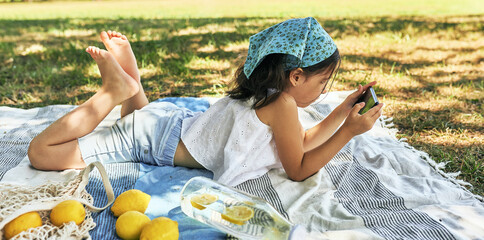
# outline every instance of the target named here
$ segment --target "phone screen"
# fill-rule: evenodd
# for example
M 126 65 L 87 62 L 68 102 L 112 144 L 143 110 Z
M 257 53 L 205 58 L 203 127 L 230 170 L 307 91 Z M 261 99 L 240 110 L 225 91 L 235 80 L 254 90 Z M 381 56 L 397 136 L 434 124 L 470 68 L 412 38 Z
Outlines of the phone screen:
M 365 106 L 359 111 L 359 114 L 363 114 L 375 106 L 379 104 L 377 97 L 373 88 L 371 87 L 369 87 L 362 96 L 358 99 L 356 103 L 365 102 Z

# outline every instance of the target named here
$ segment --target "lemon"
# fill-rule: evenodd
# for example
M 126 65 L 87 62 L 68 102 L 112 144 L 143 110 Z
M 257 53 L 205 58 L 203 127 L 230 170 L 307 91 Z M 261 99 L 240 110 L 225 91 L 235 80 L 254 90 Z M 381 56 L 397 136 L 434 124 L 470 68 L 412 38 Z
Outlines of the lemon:
M 41 226 L 42 226 L 42 220 L 38 212 L 29 212 L 19 216 L 4 226 L 4 232 L 6 239 L 9 239 L 22 232 L 30 228 L 35 228 Z
M 122 193 L 116 198 L 111 210 L 114 216 L 118 217 L 122 214 L 128 211 L 137 211 L 141 213 L 145 212 L 147 208 L 151 198 L 151 196 L 141 191 L 136 189 L 132 189 Z
M 254 211 L 252 208 L 245 206 L 232 206 L 225 209 L 225 213 L 223 215 L 222 213 L 222 218 L 230 222 L 235 224 L 242 225 L 247 221 L 251 219 L 254 215 Z
M 166 217 L 159 217 L 154 219 L 143 228 L 140 236 L 140 240 L 177 240 L 179 237 L 178 223 Z
M 50 214 L 50 219 L 53 225 L 59 227 L 66 223 L 73 221 L 78 225 L 82 223 L 85 219 L 86 213 L 84 206 L 79 202 L 75 200 L 67 200 L 60 203 L 53 208 Z
M 191 197 L 190 201 L 192 206 L 201 210 L 205 209 L 206 207 L 204 206 L 209 205 L 218 200 L 218 196 L 206 193 L 203 194 L 196 195 L 192 197 Z
M 124 240 L 139 239 L 142 230 L 144 226 L 150 222 L 150 218 L 144 214 L 137 211 L 127 211 L 120 216 L 117 220 L 115 225 L 116 227 L 116 232 L 119 237 Z

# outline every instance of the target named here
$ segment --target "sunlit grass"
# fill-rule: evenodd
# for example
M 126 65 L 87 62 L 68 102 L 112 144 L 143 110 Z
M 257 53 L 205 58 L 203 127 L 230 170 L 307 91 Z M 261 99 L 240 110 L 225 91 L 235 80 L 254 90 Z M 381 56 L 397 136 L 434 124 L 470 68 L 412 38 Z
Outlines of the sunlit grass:
M 229 62 L 225 60 L 216 60 L 209 58 L 195 58 L 186 64 L 187 69 L 188 68 L 194 70 L 203 70 L 218 71 L 228 70 L 231 66 Z
M 204 1 L 184 0 L 180 1 L 155 1 L 117 2 L 103 1 L 0 4 L 0 105 L 26 108 L 58 104 L 82 104 L 100 87 L 100 76 L 96 64 L 84 50 L 89 45 L 103 47 L 98 35 L 100 31 L 110 29 L 126 34 L 136 55 L 143 85 L 150 101 L 169 96 L 222 96 L 227 84 L 239 64 L 244 61 L 251 35 L 269 26 L 291 17 L 314 15 L 335 40 L 344 60 L 332 90 L 350 90 L 361 84 L 377 80 L 376 90 L 385 105 L 384 115 L 393 117 L 400 137 L 406 138 L 411 145 L 427 152 L 438 162 L 448 162 L 446 171 L 462 171 L 461 178 L 474 185 L 474 192 L 482 195 L 484 191 L 484 146 L 484 41 L 484 9 L 482 1 L 364 1 L 354 0 L 331 2 L 331 9 L 321 7 L 325 1 L 306 1 L 304 8 L 296 7 L 297 1 L 251 1 L 237 2 L 217 0 Z M 191 8 L 182 8 L 191 3 Z
M 447 15 L 480 14 L 484 11 L 484 5 L 482 1 L 476 0 L 463 0 L 459 1 L 445 0 L 408 0 L 403 2 L 398 0 L 373 0 L 369 1 L 359 0 L 332 1 L 328 0 L 307 0 L 303 2 L 290 0 L 267 0 L 263 1 L 257 0 L 234 1 L 218 0 L 180 0 L 174 1 L 166 0 L 104 1 L 78 1 L 2 4 L 0 8 L 0 19 L 48 19 L 71 18 L 100 18 L 107 19 L 130 18 L 157 19 L 161 18 L 170 19 L 238 17 L 301 17 L 312 16 L 333 18 L 338 17 L 401 16 L 424 15 L 443 16 Z

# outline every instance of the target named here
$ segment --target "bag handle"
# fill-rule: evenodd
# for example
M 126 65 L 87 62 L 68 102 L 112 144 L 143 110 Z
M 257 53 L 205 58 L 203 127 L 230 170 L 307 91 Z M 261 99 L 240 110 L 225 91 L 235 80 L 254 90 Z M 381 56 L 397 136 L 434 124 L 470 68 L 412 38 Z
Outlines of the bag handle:
M 75 200 L 80 202 L 92 211 L 97 212 L 104 210 L 114 202 L 114 193 L 108 177 L 104 167 L 100 162 L 94 162 L 90 164 L 79 173 L 78 177 L 81 176 L 81 181 L 74 193 L 74 196 L 69 197 L 65 197 L 61 199 L 53 199 L 51 198 L 43 200 L 39 200 L 31 202 L 25 205 L 18 209 L 0 222 L 0 230 L 8 223 L 22 214 L 34 211 L 45 211 L 50 210 L 60 203 L 66 200 Z M 105 189 L 108 200 L 108 202 L 105 206 L 101 207 L 97 207 L 85 200 L 75 196 L 80 196 L 81 192 L 89 182 L 89 174 L 94 168 L 95 167 L 99 170 Z M 1 240 L 1 234 L 0 237 Z
M 101 177 L 106 193 L 108 199 L 108 203 L 102 207 L 97 207 L 91 204 L 86 201 L 82 201 L 85 205 L 87 207 L 92 211 L 97 212 L 101 211 L 105 209 L 114 202 L 115 198 L 112 186 L 110 182 L 105 169 L 103 165 L 99 162 L 94 162 L 90 164 L 80 172 L 81 177 L 81 181 L 78 187 L 74 193 L 74 196 L 79 196 L 85 188 L 89 181 L 89 173 L 96 167 L 100 173 Z

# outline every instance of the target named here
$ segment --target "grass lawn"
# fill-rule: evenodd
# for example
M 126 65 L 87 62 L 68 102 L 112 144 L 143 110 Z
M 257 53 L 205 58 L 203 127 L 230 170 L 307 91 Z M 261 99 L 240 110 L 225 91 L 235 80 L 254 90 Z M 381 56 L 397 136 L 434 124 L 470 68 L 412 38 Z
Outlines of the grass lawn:
M 315 16 L 335 40 L 343 56 L 342 66 L 333 90 L 352 90 L 359 84 L 378 80 L 376 90 L 386 104 L 384 115 L 393 117 L 400 138 L 406 138 L 411 145 L 430 154 L 436 162 L 447 162 L 445 170 L 449 172 L 461 171 L 459 178 L 474 184 L 473 193 L 484 195 L 484 109 L 483 104 L 484 95 L 484 0 L 451 1 L 447 0 L 369 1 L 353 0 L 333 1 L 311 0 L 302 2 L 286 0 L 274 1 L 179 0 L 175 1 L 107 1 L 20 3 L 0 3 L 0 105 L 24 108 L 38 107 L 54 104 L 81 104 L 99 88 L 100 76 L 95 63 L 84 50 L 89 45 L 103 47 L 97 36 L 100 31 L 110 29 L 125 33 L 131 41 L 142 76 L 142 82 L 150 100 L 168 96 L 221 96 L 237 65 L 244 60 L 248 45 L 248 38 L 253 34 L 278 22 L 294 17 Z

